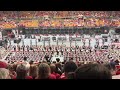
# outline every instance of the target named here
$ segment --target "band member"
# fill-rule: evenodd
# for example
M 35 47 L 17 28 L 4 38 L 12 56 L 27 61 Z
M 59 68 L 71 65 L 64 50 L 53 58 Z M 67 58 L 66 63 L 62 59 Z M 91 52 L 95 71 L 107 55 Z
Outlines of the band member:
M 85 39 L 83 39 L 83 46 L 85 46 Z
M 61 48 L 60 53 L 61 51 L 61 55 L 63 55 L 63 50 Z
M 50 48 L 49 46 L 50 52 L 52 50 L 51 46 Z
M 28 45 L 26 46 L 28 53 L 29 51 L 29 46 Z
M 14 44 L 13 49 L 14 47 L 14 51 L 16 51 L 16 46 Z
M 18 51 L 20 51 L 20 45 L 17 45 Z
M 47 62 L 50 62 L 49 57 L 50 56 L 46 54 L 44 58 L 45 58 Z
M 102 43 L 104 46 L 104 42 L 105 42 L 103 38 L 102 39 Z
M 57 55 L 59 55 L 59 51 L 57 50 L 56 49 Z
M 91 39 L 89 39 L 89 48 L 91 44 Z
M 98 47 L 99 43 L 98 39 L 96 39 L 96 40 L 96 44 Z
M 85 49 L 85 45 L 84 46 L 83 44 L 82 49 Z
M 22 45 L 23 53 L 25 50 L 25 45 Z

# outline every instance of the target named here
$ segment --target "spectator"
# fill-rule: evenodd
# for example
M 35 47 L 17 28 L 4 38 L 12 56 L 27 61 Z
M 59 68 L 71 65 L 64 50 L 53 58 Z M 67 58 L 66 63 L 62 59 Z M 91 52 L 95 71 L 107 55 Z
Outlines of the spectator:
M 62 66 L 60 62 L 58 62 L 54 65 L 56 65 L 56 73 L 60 74 L 61 76 L 63 69 L 62 71 Z
M 10 71 L 4 68 L 0 68 L 0 79 L 11 79 L 9 72 Z
M 108 68 L 111 72 L 112 75 L 116 75 L 116 69 L 114 64 L 114 66 L 112 65 L 111 67 L 111 64 L 104 64 L 104 66 Z
M 35 79 L 56 79 L 56 76 L 51 74 L 50 67 L 47 63 L 41 63 L 39 66 L 38 73 L 38 77 Z
M 16 70 L 14 68 L 14 64 L 12 64 L 8 66 L 9 72 L 12 79 L 17 76 L 16 71 L 15 73 Z
M 62 74 L 60 78 L 63 79 L 67 79 L 68 77 L 68 73 L 73 72 L 77 69 L 77 67 L 76 63 L 73 62 L 73 61 L 69 61 L 65 63 L 64 68 L 64 74 Z
M 28 75 L 28 71 L 29 71 L 28 67 L 24 64 L 19 64 L 17 67 L 16 71 L 17 75 L 15 79 L 32 79 L 32 77 Z
M 112 79 L 120 79 L 120 70 L 118 65 L 118 70 L 116 66 L 113 67 L 109 64 L 105 64 L 106 67 L 110 70 L 112 75 Z
M 72 79 L 74 78 L 75 79 L 112 79 L 112 75 L 109 69 L 104 66 L 105 65 L 97 64 L 86 64 L 82 66 L 80 66 L 77 70 L 76 69 L 74 73 L 70 73 L 69 75 L 69 79 L 73 78 Z
M 37 76 L 38 67 L 36 65 L 32 65 L 30 66 L 29 75 L 32 76 L 32 77 L 34 80 Z
M 58 78 L 59 80 L 60 74 L 56 73 L 56 68 L 55 64 L 50 64 L 51 72 L 51 74 L 55 75 L 57 80 Z

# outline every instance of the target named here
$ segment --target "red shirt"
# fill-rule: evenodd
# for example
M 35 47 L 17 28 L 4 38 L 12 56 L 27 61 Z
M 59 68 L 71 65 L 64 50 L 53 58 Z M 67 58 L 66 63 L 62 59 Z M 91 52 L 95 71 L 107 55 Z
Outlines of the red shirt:
M 50 74 L 49 77 L 49 79 L 56 79 L 56 76 L 54 74 Z
M 60 78 L 60 74 L 53 72 L 52 74 L 56 76 L 56 79 L 59 79 Z
M 66 79 L 64 72 L 60 77 L 60 79 Z
M 33 79 L 32 76 L 26 76 L 25 80 L 26 79 Z
M 119 69 L 116 73 L 116 75 L 120 75 L 120 71 Z

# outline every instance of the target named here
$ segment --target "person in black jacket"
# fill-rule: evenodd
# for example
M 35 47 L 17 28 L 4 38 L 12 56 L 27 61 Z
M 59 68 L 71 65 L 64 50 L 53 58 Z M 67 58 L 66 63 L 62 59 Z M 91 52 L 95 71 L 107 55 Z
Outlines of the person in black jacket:
M 44 58 L 45 58 L 47 62 L 50 62 L 49 57 L 50 56 L 46 54 Z

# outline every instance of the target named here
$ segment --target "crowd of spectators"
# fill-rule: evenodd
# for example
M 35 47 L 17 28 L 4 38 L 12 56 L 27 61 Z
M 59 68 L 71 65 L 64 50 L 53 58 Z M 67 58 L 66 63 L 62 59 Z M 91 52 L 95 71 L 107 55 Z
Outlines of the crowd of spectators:
M 109 26 L 116 26 L 116 27 L 120 25 L 120 18 L 119 20 L 120 15 L 119 11 L 18 11 L 1 11 L 0 14 L 0 28 L 16 28 L 17 25 L 21 24 L 26 27 L 57 27 L 92 27 Z
M 97 49 L 91 50 L 91 48 L 83 47 L 75 46 L 77 47 L 73 47 L 53 46 L 48 46 L 44 47 L 40 46 L 31 46 L 33 47 L 25 46 L 16 46 L 18 47 L 13 47 L 14 49 L 14 51 L 9 54 L 4 61 L 0 61 L 0 79 L 120 79 L 119 75 L 120 73 L 119 69 L 120 71 L 119 60 L 120 58 L 119 51 L 120 53 L 119 49 L 110 47 L 109 48 L 105 50 L 101 50 Z M 54 61 L 51 60 L 53 56 L 58 56 L 64 56 L 64 60 L 62 61 L 58 58 Z
M 78 46 L 74 47 L 60 46 L 20 46 L 12 46 L 12 45 L 5 48 L 0 48 L 0 79 L 120 79 L 120 66 L 119 62 L 120 58 L 120 52 L 119 48 L 108 46 L 108 49 L 104 50 L 100 49 L 92 49 L 91 47 L 87 47 L 83 46 L 83 47 Z M 87 27 L 116 26 L 116 27 L 120 26 L 120 18 L 119 20 L 120 15 L 119 11 L 0 11 L 0 28 L 2 29 L 15 28 L 18 26 L 31 27 L 48 27 L 46 28 L 52 27 L 59 28 L 70 27 L 68 28 L 77 27 Z M 52 60 L 52 57 L 58 57 L 56 56 L 64 57 L 62 62 L 60 58 L 56 58 L 56 62 Z M 5 57 L 4 61 L 3 57 Z

